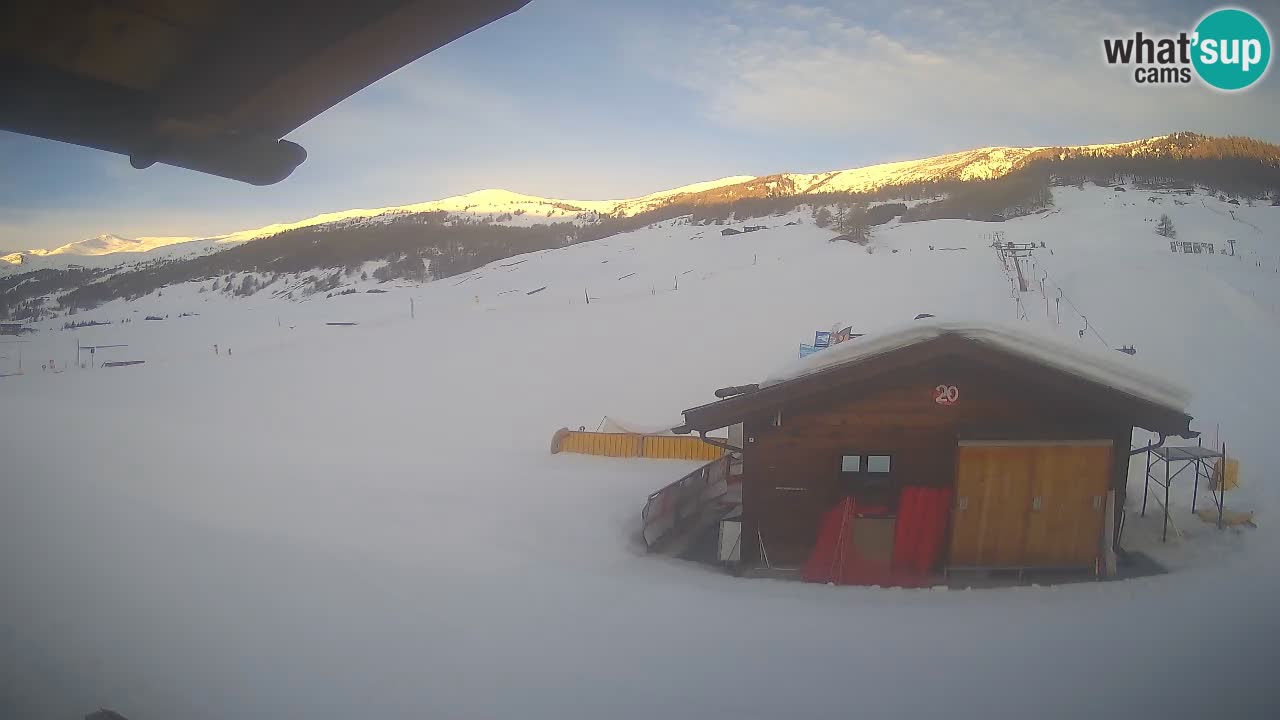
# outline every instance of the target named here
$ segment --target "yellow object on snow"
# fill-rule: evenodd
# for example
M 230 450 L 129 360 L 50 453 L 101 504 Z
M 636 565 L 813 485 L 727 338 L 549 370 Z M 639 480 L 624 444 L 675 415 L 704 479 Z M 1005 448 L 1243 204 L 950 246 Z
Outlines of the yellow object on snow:
M 1246 525 L 1256 528 L 1256 524 L 1253 519 L 1254 515 L 1253 511 L 1235 511 L 1228 509 L 1223 512 L 1222 522 L 1224 527 L 1236 527 Z M 1206 523 L 1216 524 L 1218 520 L 1218 510 L 1214 506 L 1198 510 L 1196 514 Z
M 1231 490 L 1239 487 L 1239 460 L 1232 458 L 1225 458 L 1226 472 L 1226 477 L 1225 490 Z M 1220 459 L 1214 466 L 1212 476 L 1211 487 L 1215 492 L 1223 488 L 1223 461 Z
M 553 454 L 563 452 L 614 457 L 638 457 L 658 459 L 699 460 L 706 461 L 718 459 L 726 453 L 723 448 L 702 441 L 700 437 L 669 435 L 646 435 L 631 433 L 613 433 L 574 431 L 563 428 L 556 432 L 552 439 L 551 450 Z M 725 438 L 713 438 L 722 442 Z

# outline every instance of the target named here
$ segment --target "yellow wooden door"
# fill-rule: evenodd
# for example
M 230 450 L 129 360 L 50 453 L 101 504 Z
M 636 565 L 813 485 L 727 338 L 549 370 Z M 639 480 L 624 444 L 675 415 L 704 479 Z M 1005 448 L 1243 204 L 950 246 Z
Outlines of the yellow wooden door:
M 1103 444 L 1043 445 L 1011 443 L 962 445 L 958 450 L 958 467 L 949 564 L 955 567 L 1085 567 L 1091 565 L 1098 551 L 1110 477 L 1111 447 Z
M 1099 553 L 1107 495 L 1110 488 L 1111 462 L 1111 447 L 1103 445 L 1072 445 L 1035 448 L 1033 459 L 1032 494 L 1023 564 L 1027 566 L 1052 567 L 1091 567 Z
M 1015 565 L 1020 560 L 1026 529 L 1027 511 L 1030 501 L 1031 455 L 1030 448 L 994 446 L 964 446 L 959 448 L 956 495 L 949 563 L 954 566 L 991 567 Z

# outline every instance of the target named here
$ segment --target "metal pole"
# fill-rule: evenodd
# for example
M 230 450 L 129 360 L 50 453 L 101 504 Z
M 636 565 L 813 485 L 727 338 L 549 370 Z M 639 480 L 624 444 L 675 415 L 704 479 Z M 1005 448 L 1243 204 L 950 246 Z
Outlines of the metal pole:
M 1227 456 L 1225 442 L 1222 445 L 1222 484 L 1220 490 L 1220 497 L 1218 519 L 1218 529 L 1222 530 L 1223 524 L 1223 516 L 1225 508 L 1225 496 L 1227 477 Z
M 1169 487 L 1171 480 L 1169 470 L 1169 458 L 1165 459 L 1165 486 L 1164 517 L 1164 523 L 1162 535 L 1162 542 L 1167 542 L 1167 531 L 1169 519 Z
M 1195 471 L 1195 479 L 1193 489 L 1193 498 L 1191 510 L 1193 514 L 1195 513 L 1198 496 L 1198 482 L 1200 478 L 1202 466 L 1202 459 L 1197 455 Z M 1203 448 L 1203 437 L 1197 439 L 1199 448 Z M 1209 478 L 1211 483 L 1213 478 Z
M 1152 449 L 1149 445 L 1147 451 L 1146 471 L 1144 474 L 1144 490 L 1142 507 L 1140 515 L 1144 517 L 1147 504 L 1148 488 L 1149 490 L 1150 471 L 1152 460 Z
M 1191 510 L 1193 514 L 1195 514 L 1198 495 L 1198 483 L 1200 476 L 1200 462 L 1197 458 L 1196 465 L 1196 469 L 1195 480 L 1193 490 L 1193 498 Z

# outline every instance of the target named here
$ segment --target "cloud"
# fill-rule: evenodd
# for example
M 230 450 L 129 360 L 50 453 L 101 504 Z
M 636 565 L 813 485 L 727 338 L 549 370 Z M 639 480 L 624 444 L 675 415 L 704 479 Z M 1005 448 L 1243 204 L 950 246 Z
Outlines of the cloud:
M 1102 62 L 1101 38 L 1131 33 L 1137 28 L 1171 33 L 1187 27 L 1160 6 L 1125 2 L 1047 0 L 1036 4 L 971 0 L 931 3 L 874 1 L 846 6 L 802 6 L 762 1 L 729 5 L 727 12 L 698 18 L 666 41 L 655 74 L 695 94 L 702 116 L 727 127 L 769 133 L 812 133 L 833 137 L 926 132 L 962 145 L 985 137 L 990 144 L 1061 141 L 1047 136 L 1052 128 L 1074 128 L 1078 140 L 1108 141 L 1184 129 L 1251 134 L 1278 139 L 1271 120 L 1279 107 L 1274 86 L 1229 98 L 1200 87 L 1137 87 L 1126 70 Z M 1199 13 L 1188 10 L 1184 23 L 1193 23 Z

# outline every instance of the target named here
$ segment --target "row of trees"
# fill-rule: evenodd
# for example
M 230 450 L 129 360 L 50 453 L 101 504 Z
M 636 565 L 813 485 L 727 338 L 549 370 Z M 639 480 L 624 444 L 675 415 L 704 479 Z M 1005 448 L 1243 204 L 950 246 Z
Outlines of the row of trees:
M 908 209 L 901 218 L 905 222 L 948 218 L 998 222 L 1043 210 L 1053 205 L 1053 196 L 1050 187 L 1050 176 L 1033 168 L 1027 168 L 996 179 L 972 181 L 957 186 L 943 199 L 920 203 Z
M 1181 132 L 1137 145 L 1126 145 L 1110 148 L 1046 148 L 1028 158 L 1027 164 L 1055 176 L 1104 185 L 1120 182 L 1145 181 L 1156 186 L 1188 188 L 1203 186 L 1213 191 L 1239 197 L 1273 197 L 1280 188 L 1280 146 L 1246 137 L 1211 137 L 1189 132 Z

